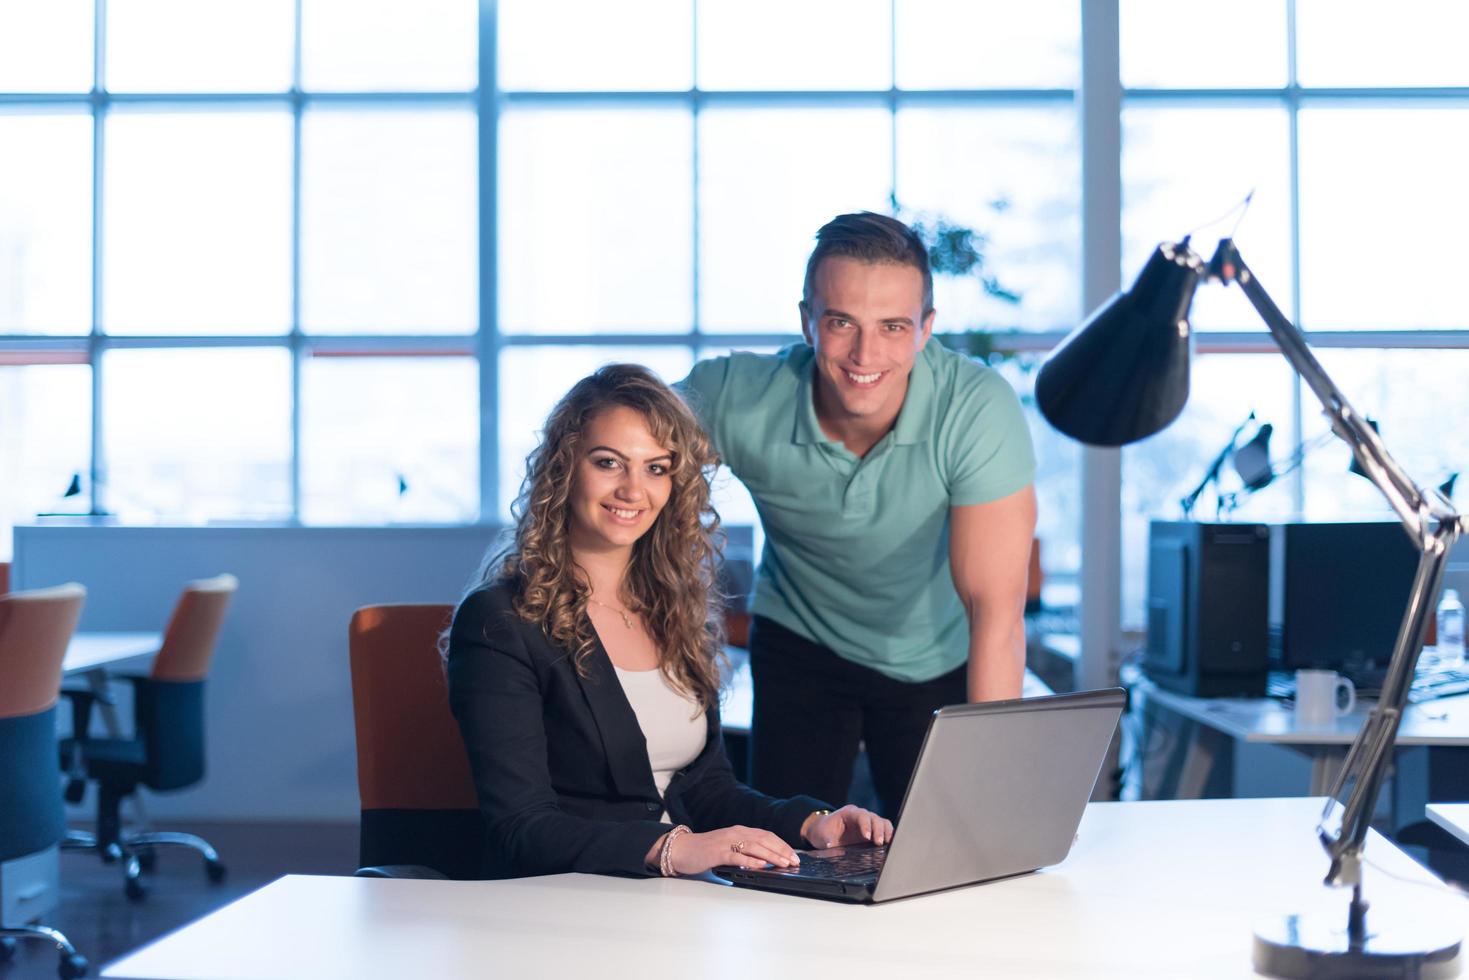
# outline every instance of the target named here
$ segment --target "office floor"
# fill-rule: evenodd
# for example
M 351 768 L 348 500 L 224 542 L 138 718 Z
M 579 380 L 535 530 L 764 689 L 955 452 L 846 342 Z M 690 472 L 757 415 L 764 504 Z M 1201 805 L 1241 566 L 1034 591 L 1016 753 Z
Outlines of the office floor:
M 105 964 L 287 873 L 351 874 L 357 864 L 357 824 L 192 824 L 175 828 L 160 824 L 157 829 L 180 829 L 199 834 L 215 846 L 228 869 L 228 878 L 218 886 L 208 883 L 198 854 L 179 848 L 161 849 L 146 900 L 135 904 L 124 897 L 120 867 L 102 864 L 93 854 L 73 851 L 62 852 L 60 907 L 45 923 L 61 930 L 92 964 L 91 976 L 96 976 Z M 0 964 L 0 980 L 39 980 L 56 977 L 57 955 L 48 943 L 25 941 L 10 964 Z

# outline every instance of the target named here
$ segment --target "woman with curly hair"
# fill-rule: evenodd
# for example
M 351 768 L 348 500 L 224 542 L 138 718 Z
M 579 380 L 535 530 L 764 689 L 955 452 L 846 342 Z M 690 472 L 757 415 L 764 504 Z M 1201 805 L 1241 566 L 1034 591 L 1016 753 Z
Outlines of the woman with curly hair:
M 486 874 L 504 877 L 576 871 L 641 875 L 697 874 L 722 865 L 791 867 L 800 861 L 794 847 L 890 840 L 892 823 L 856 806 L 833 810 L 810 796 L 775 800 L 738 783 L 723 749 L 718 704 L 723 617 L 714 588 L 717 518 L 710 504 L 708 476 L 717 461 L 709 441 L 680 397 L 643 367 L 611 364 L 577 383 L 551 412 L 517 502 L 514 544 L 489 564 L 479 583 L 461 603 L 450 631 L 447 662 L 450 701 L 464 740 L 487 828 Z

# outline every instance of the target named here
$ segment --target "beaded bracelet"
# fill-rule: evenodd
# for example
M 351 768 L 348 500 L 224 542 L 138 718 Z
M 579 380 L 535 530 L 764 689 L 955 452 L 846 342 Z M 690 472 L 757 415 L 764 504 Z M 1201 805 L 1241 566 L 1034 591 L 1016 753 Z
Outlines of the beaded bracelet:
M 671 847 L 674 840 L 682 834 L 691 833 L 691 828 L 686 825 L 677 825 L 667 832 L 664 838 L 659 857 L 659 870 L 663 877 L 675 877 L 671 859 Z

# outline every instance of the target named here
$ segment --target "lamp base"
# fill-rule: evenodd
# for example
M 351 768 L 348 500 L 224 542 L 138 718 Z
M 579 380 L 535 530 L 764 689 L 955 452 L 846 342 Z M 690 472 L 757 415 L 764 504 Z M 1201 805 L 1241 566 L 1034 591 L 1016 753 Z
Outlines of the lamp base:
M 1276 978 L 1383 980 L 1394 978 L 1433 980 L 1458 976 L 1462 930 L 1448 921 L 1428 916 L 1416 916 L 1410 919 L 1372 916 L 1359 939 L 1350 935 L 1346 915 L 1313 913 L 1265 918 L 1256 923 L 1252 963 L 1258 972 Z

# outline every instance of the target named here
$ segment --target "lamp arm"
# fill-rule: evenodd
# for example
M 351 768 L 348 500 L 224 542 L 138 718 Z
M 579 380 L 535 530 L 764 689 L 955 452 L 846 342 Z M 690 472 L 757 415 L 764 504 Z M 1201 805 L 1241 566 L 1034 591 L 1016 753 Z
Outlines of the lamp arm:
M 1224 239 L 1208 265 L 1209 273 L 1227 282 L 1237 282 L 1270 331 L 1285 357 L 1321 401 L 1335 433 L 1351 447 L 1359 465 L 1392 506 L 1421 555 L 1379 700 L 1354 741 L 1333 787 L 1317 833 L 1332 862 L 1325 883 L 1339 887 L 1360 885 L 1361 857 L 1370 820 L 1387 771 L 1416 665 L 1424 642 L 1433 601 L 1439 593 L 1452 546 L 1465 529 L 1465 521 L 1443 497 L 1422 490 L 1389 454 L 1378 434 L 1358 415 L 1313 354 L 1302 331 L 1281 312 L 1238 253 L 1232 240 Z M 1349 782 L 1353 782 L 1351 795 L 1345 802 L 1339 829 L 1334 831 L 1328 826 L 1334 804 Z
M 1209 266 L 1226 282 L 1236 281 L 1266 325 L 1287 360 L 1317 396 L 1330 420 L 1334 432 L 1350 446 L 1361 468 L 1384 495 L 1415 541 L 1421 541 L 1434 524 L 1457 516 L 1450 508 L 1424 493 L 1390 455 L 1377 432 L 1354 409 L 1323 368 L 1308 345 L 1304 333 L 1282 313 L 1240 256 L 1231 239 L 1224 239 Z

